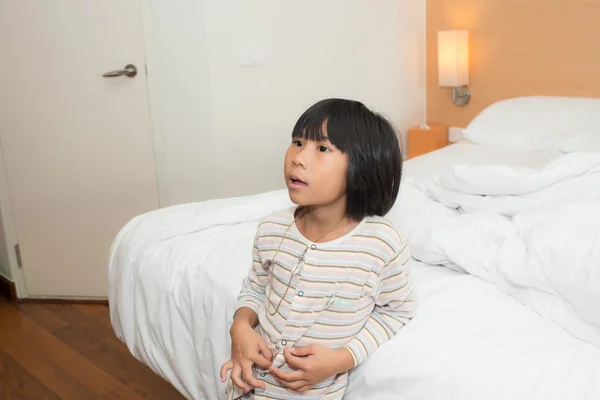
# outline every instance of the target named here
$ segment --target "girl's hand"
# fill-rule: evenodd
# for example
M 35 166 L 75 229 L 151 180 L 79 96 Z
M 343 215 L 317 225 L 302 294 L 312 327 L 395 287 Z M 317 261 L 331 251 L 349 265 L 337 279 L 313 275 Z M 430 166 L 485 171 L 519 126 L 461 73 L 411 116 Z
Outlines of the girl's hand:
M 242 322 L 238 323 L 234 322 L 230 332 L 232 341 L 232 358 L 221 367 L 221 378 L 222 382 L 226 382 L 227 378 L 227 372 L 231 370 L 231 378 L 234 384 L 246 393 L 250 392 L 253 388 L 264 388 L 265 384 L 255 378 L 252 371 L 252 367 L 255 363 L 267 371 L 272 365 L 272 353 L 268 347 L 267 343 L 259 336 L 250 324 Z
M 299 393 L 303 393 L 323 381 L 338 374 L 346 372 L 354 366 L 353 358 L 348 349 L 342 348 L 338 350 L 319 345 L 311 345 L 303 347 L 297 347 L 289 350 L 287 346 L 284 350 L 284 356 L 288 365 L 297 371 L 291 372 L 284 372 L 272 366 L 270 371 L 278 381 L 282 385 Z

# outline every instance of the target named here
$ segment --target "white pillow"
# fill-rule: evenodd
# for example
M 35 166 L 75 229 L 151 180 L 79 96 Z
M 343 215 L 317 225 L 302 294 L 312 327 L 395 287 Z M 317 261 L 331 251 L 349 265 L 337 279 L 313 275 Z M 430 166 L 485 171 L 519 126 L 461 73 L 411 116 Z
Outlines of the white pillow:
M 519 150 L 551 150 L 567 152 L 581 150 L 600 151 L 600 99 L 588 98 L 541 96 L 529 96 L 508 99 L 497 102 L 484 109 L 464 130 L 464 135 L 470 142 L 499 146 Z
M 596 132 L 588 132 L 573 136 L 568 138 L 561 142 L 558 146 L 558 150 L 564 153 L 568 153 L 576 151 L 583 151 L 600 152 L 600 133 L 597 129 Z

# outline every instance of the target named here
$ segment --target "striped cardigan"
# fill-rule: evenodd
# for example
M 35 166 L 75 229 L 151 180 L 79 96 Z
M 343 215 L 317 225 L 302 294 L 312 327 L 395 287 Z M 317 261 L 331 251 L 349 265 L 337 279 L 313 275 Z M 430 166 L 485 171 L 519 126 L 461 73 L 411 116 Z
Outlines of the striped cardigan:
M 285 362 L 283 352 L 284 346 L 300 346 L 318 344 L 333 348 L 346 347 L 352 355 L 355 367 L 367 358 L 381 345 L 392 338 L 415 314 L 417 299 L 410 277 L 410 254 L 404 239 L 390 222 L 380 217 L 367 217 L 351 232 L 335 240 L 324 243 L 312 243 L 301 234 L 293 222 L 295 207 L 273 214 L 259 225 L 254 243 L 252 267 L 242 286 L 237 308 L 248 307 L 259 316 L 258 332 L 265 340 L 275 356 L 273 363 L 284 371 L 292 371 Z M 266 389 L 257 389 L 248 397 L 258 399 L 342 399 L 347 382 L 347 373 L 330 378 L 304 394 L 295 393 L 283 387 L 268 373 L 255 365 L 256 377 L 266 383 Z M 279 251 L 273 260 L 279 246 Z

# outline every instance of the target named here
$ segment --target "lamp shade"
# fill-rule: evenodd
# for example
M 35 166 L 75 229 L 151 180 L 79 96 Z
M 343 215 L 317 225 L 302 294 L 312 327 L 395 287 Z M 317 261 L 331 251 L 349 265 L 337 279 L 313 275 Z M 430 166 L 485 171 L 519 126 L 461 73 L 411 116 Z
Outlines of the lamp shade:
M 450 87 L 455 87 L 464 86 L 469 84 L 469 70 L 468 66 L 469 56 L 469 33 L 465 30 L 454 30 L 450 31 L 442 31 L 438 32 L 438 64 L 439 86 Z

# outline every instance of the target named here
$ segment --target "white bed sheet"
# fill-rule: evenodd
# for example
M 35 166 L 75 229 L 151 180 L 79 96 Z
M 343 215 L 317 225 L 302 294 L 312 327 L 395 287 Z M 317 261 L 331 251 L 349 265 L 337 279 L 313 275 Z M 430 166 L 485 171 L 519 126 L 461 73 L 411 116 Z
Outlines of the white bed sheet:
M 394 340 L 387 343 L 351 375 L 347 399 L 539 399 L 600 399 L 600 349 L 575 338 L 502 292 L 496 287 L 468 274 L 460 274 L 446 268 L 415 263 L 413 278 L 421 299 L 419 313 Z
M 599 399 L 600 393 L 600 349 L 577 339 L 493 286 L 478 278 L 441 267 L 415 263 L 414 279 L 421 298 L 421 307 L 415 319 L 360 367 L 352 372 L 346 399 L 513 399 L 556 398 Z M 225 389 L 218 379 L 218 369 L 228 356 L 230 343 L 228 332 L 242 278 L 247 272 L 253 237 L 258 221 L 253 220 L 231 225 L 221 225 L 205 230 L 188 230 L 180 234 L 171 226 L 171 239 L 158 241 L 142 249 L 141 262 L 135 268 L 113 256 L 110 268 L 110 290 L 111 318 L 116 332 L 134 355 L 172 383 L 189 399 L 221 399 Z M 431 176 L 456 163 L 478 165 L 500 163 L 530 167 L 543 166 L 557 156 L 550 153 L 525 153 L 464 142 L 456 144 L 404 163 L 406 180 Z M 140 251 L 136 243 L 125 241 L 121 235 L 114 244 L 122 254 Z M 130 231 L 152 236 L 143 219 L 138 219 Z M 179 213 L 178 219 L 195 209 L 193 204 L 173 210 L 163 210 L 163 214 Z

